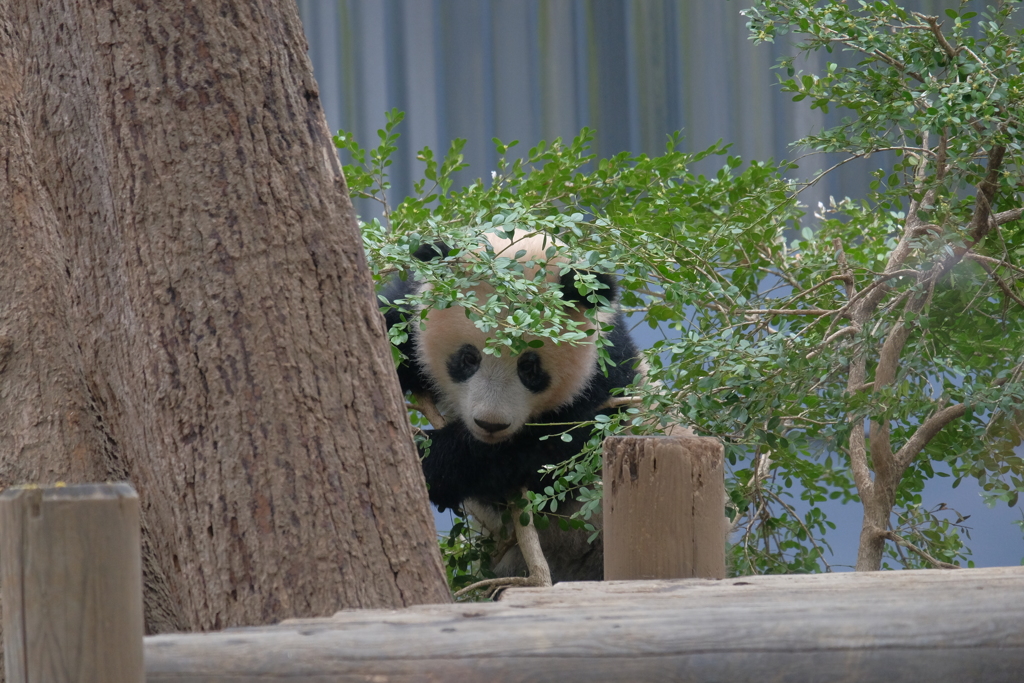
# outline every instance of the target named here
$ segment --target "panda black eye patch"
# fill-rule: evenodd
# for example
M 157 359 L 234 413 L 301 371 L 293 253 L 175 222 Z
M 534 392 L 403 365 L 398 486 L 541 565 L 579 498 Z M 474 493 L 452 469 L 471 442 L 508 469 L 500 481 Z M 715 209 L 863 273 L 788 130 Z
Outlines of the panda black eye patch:
M 457 383 L 464 382 L 474 375 L 479 368 L 481 360 L 481 354 L 479 350 L 471 344 L 464 344 L 454 353 L 449 358 L 446 365 L 448 373 L 452 380 Z
M 543 392 L 550 386 L 551 380 L 551 376 L 543 369 L 540 357 L 535 352 L 529 351 L 522 354 L 519 358 L 517 367 L 518 371 L 518 375 L 523 385 L 530 391 L 538 394 Z

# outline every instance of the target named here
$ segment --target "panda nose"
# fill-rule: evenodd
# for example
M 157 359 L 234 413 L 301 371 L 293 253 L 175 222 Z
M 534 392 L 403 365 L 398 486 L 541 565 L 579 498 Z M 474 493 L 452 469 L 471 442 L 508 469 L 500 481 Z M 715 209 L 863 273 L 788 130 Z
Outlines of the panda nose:
M 492 434 L 507 429 L 510 425 L 510 423 L 498 423 L 490 422 L 479 419 L 474 419 L 474 421 L 479 427 Z

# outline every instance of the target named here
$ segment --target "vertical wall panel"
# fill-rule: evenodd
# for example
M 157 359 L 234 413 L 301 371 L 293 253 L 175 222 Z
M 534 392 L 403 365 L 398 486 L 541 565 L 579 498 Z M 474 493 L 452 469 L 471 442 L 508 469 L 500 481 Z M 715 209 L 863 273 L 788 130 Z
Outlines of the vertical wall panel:
M 662 152 L 667 133 L 682 130 L 685 148 L 695 152 L 721 139 L 745 159 L 794 158 L 804 152 L 788 148 L 794 139 L 839 122 L 839 114 L 824 115 L 780 92 L 773 66 L 781 56 L 795 52 L 789 43 L 755 46 L 747 37 L 746 20 L 739 12 L 750 3 L 715 0 L 298 0 L 329 125 L 354 132 L 364 146 L 375 146 L 385 111 L 395 106 L 406 112 L 401 150 L 391 170 L 394 202 L 411 190 L 423 167 L 414 154 L 425 145 L 442 155 L 452 138 L 466 138 L 465 157 L 472 167 L 457 177 L 458 184 L 488 178 L 496 165 L 492 137 L 521 140 L 520 155 L 541 139 L 572 138 L 584 125 L 596 128 L 595 152 L 605 157 L 623 151 L 653 154 Z M 829 196 L 862 195 L 870 171 L 886 160 L 880 157 L 850 164 L 801 196 L 811 206 Z M 808 178 L 839 160 L 834 154 L 802 159 L 798 176 Z M 906 0 L 907 7 L 942 16 L 944 8 L 958 6 L 957 0 Z M 855 64 L 854 55 L 815 53 L 796 65 L 806 69 L 827 59 Z M 359 201 L 357 208 L 365 219 L 377 214 L 374 205 Z M 698 170 L 712 173 L 721 162 L 708 158 Z M 971 8 L 982 10 L 986 0 L 972 0 Z
M 579 97 L 581 90 L 577 81 L 579 71 L 577 63 L 579 53 L 576 47 L 578 40 L 578 23 L 575 16 L 578 11 L 572 2 L 565 0 L 547 0 L 542 2 L 537 24 L 537 47 L 539 79 L 540 89 L 536 92 L 539 99 L 536 110 L 540 117 L 538 135 L 533 138 L 518 138 L 526 145 L 532 144 L 538 139 L 550 139 L 557 137 L 572 139 L 585 124 L 581 123 L 579 117 L 580 106 Z
M 532 0 L 495 0 L 492 14 L 494 55 L 493 65 L 494 117 L 494 136 L 506 141 L 519 140 L 524 148 L 541 138 L 540 122 L 541 76 L 538 72 L 538 51 L 533 47 L 537 37 L 537 3 Z

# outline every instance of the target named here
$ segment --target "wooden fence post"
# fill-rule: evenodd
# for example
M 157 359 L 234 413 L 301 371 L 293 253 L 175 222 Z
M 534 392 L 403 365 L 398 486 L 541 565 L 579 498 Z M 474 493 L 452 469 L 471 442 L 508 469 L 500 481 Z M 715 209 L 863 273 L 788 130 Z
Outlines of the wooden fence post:
M 102 683 L 144 683 L 143 628 L 139 501 L 135 491 L 127 483 L 42 487 L 14 487 L 0 495 L 0 583 L 2 587 L 5 673 L 7 683 L 49 682 Z
M 604 443 L 603 482 L 604 580 L 688 578 L 725 578 L 725 540 L 726 532 L 723 446 L 718 440 L 704 437 L 609 437 Z

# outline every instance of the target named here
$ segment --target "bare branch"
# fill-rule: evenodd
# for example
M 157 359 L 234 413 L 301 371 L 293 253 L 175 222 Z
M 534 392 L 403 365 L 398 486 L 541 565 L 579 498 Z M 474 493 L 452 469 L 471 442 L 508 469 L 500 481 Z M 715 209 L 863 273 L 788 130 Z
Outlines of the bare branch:
M 521 551 L 529 572 L 529 577 L 501 577 L 493 579 L 487 579 L 473 583 L 454 593 L 454 597 L 458 598 L 474 590 L 489 588 L 491 592 L 500 588 L 516 586 L 523 587 L 550 587 L 552 583 L 549 566 L 541 548 L 538 534 L 531 515 L 526 525 L 521 524 L 520 515 L 513 508 L 512 516 L 517 543 Z M 521 496 L 525 498 L 529 490 L 524 486 L 521 490 Z
M 979 265 L 984 269 L 993 280 L 1006 295 L 1021 306 L 1024 307 L 1024 300 L 1013 291 L 994 271 L 986 262 L 979 261 Z
M 498 578 L 486 579 L 475 582 L 455 592 L 452 596 L 457 599 L 464 596 L 473 591 L 484 589 L 490 589 L 487 594 L 489 595 L 498 589 L 512 587 L 536 587 L 538 584 L 533 581 L 531 577 L 496 577 Z
M 936 161 L 935 182 L 932 186 L 925 194 L 923 205 L 929 206 L 934 204 L 937 192 L 938 186 L 943 180 L 946 174 L 947 169 L 946 165 L 948 153 L 948 139 L 945 128 L 941 135 L 938 150 L 936 154 Z
M 925 79 L 917 72 L 908 69 L 905 64 L 876 49 L 870 51 L 862 50 L 867 54 L 874 56 L 900 71 L 909 75 L 921 83 L 925 82 Z
M 825 339 L 812 351 L 806 355 L 806 359 L 811 359 L 819 355 L 824 348 L 837 339 L 858 333 L 861 329 L 860 325 L 850 325 L 839 330 L 829 336 Z
M 873 314 L 879 303 L 886 293 L 890 291 L 888 284 L 889 280 L 906 276 L 913 276 L 920 280 L 923 274 L 919 271 L 912 269 L 899 269 L 877 274 L 877 279 L 860 291 L 846 304 L 835 312 L 836 317 L 849 317 L 862 323 L 867 321 Z
M 890 385 L 894 382 L 903 350 L 911 332 L 902 316 L 893 326 L 885 340 L 879 353 L 878 361 L 875 371 L 874 390 Z M 870 420 L 870 450 L 876 474 L 888 480 L 893 476 L 898 480 L 906 466 L 892 450 L 890 438 L 889 420 Z M 905 304 L 904 313 L 918 314 L 930 298 L 932 289 L 926 293 L 911 297 Z
M 622 396 L 620 397 L 611 397 L 597 410 L 602 410 L 632 406 L 642 405 L 642 398 L 633 396 Z
M 941 25 L 938 21 L 938 17 L 934 16 L 928 16 L 915 12 L 914 15 L 928 23 L 930 29 L 942 49 L 951 60 L 955 60 L 959 51 L 952 47 L 941 31 Z
M 935 412 L 922 424 L 918 428 L 906 443 L 894 454 L 898 467 L 906 468 L 922 449 L 948 424 L 966 413 L 967 406 L 963 403 L 943 408 Z
M 831 315 L 839 311 L 838 310 L 816 309 L 750 309 L 740 312 L 745 315 L 811 315 L 816 316 Z
M 924 185 L 927 168 L 927 162 L 924 155 L 919 156 L 914 174 L 914 182 L 916 190 L 920 191 Z M 915 229 L 919 222 L 918 213 L 921 204 L 916 199 L 912 199 L 908 211 L 906 223 L 907 228 L 911 230 Z M 928 147 L 928 131 L 923 131 L 923 146 Z M 923 200 L 927 202 L 927 192 Z
M 998 179 L 1005 153 L 1007 147 L 999 145 L 993 148 L 989 154 L 986 176 L 978 185 L 974 215 L 970 229 L 970 234 L 974 243 L 981 241 L 990 231 L 994 224 L 991 220 L 992 201 L 998 188 Z
M 856 283 L 850 267 L 847 260 L 842 242 L 837 236 L 832 242 L 836 250 L 836 260 L 840 270 L 840 277 L 843 281 L 845 285 L 848 300 L 852 300 L 856 293 Z
M 968 252 L 965 256 L 965 258 L 997 268 L 1002 267 L 1013 271 L 1024 276 L 1024 268 L 1015 265 L 995 258 L 982 255 L 972 252 Z
M 864 431 L 863 416 L 854 414 L 849 417 L 850 427 L 849 454 L 854 481 L 862 500 L 869 500 L 874 492 L 874 487 L 867 461 L 867 454 Z M 857 346 L 851 361 L 846 393 L 853 395 L 866 383 L 866 353 L 862 344 Z
M 800 516 L 794 508 L 786 503 L 779 495 L 769 489 L 763 489 L 768 496 L 776 501 L 800 526 L 804 531 L 808 540 L 815 549 L 819 551 L 819 555 L 818 559 L 825 565 L 827 571 L 832 571 L 831 565 L 824 559 L 824 552 L 817 542 L 813 533 L 804 523 Z M 831 546 L 822 538 L 822 544 L 832 552 Z
M 530 574 L 529 578 L 534 581 L 534 585 L 550 587 L 552 582 L 549 566 L 542 550 L 536 526 L 535 526 L 532 514 L 525 525 L 521 524 L 520 515 L 513 510 L 513 520 L 517 541 Z M 525 498 L 528 492 L 527 488 L 523 487 L 520 494 Z
M 832 166 L 820 172 L 808 181 L 801 183 L 795 183 L 801 187 L 792 194 L 790 198 L 794 198 L 802 192 L 818 183 L 823 178 L 838 168 L 852 161 L 868 157 L 872 154 L 890 151 L 906 151 L 911 150 L 925 152 L 929 152 L 929 150 L 920 150 L 917 148 L 910 148 L 903 146 L 894 146 L 890 147 L 883 147 L 854 154 L 836 163 Z
M 893 531 L 879 531 L 878 534 L 882 537 L 890 540 L 910 550 L 923 558 L 937 568 L 948 569 L 960 569 L 960 566 L 940 561 L 912 543 L 904 539 Z
M 996 225 L 1001 225 L 1019 219 L 1024 213 L 1024 208 L 1018 208 L 998 213 L 993 215 L 992 219 Z
M 850 420 L 851 425 L 849 453 L 853 478 L 862 500 L 868 500 L 874 494 L 874 484 L 871 477 L 870 469 L 867 463 L 867 451 L 862 416 L 852 416 Z
M 416 403 L 406 403 L 407 409 L 412 409 L 418 411 L 428 420 L 434 429 L 440 429 L 446 425 L 446 421 L 437 408 L 433 398 L 427 394 L 415 394 Z
M 831 282 L 838 281 L 842 281 L 846 283 L 848 278 L 847 274 L 836 275 L 831 276 L 805 290 L 801 290 L 793 295 L 790 299 L 790 301 L 794 301 L 806 296 L 818 289 Z

